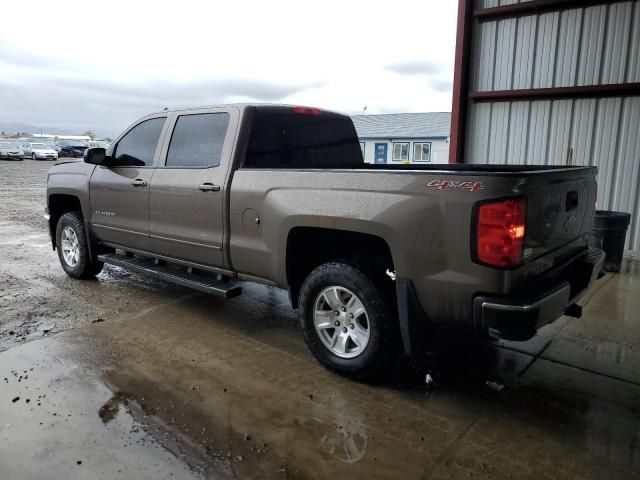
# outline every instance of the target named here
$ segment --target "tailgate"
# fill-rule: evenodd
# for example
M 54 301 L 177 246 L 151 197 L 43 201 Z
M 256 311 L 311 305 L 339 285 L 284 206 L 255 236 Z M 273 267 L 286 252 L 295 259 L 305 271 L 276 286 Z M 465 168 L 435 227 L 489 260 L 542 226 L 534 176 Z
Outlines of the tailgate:
M 597 191 L 596 179 L 597 169 L 593 167 L 574 167 L 551 172 L 542 172 L 531 176 L 527 186 L 527 215 L 524 251 L 524 261 L 528 263 L 543 256 L 552 257 L 564 257 L 573 253 L 574 249 L 566 250 L 565 246 L 574 245 L 580 249 L 586 247 L 588 235 L 591 229 L 595 207 Z

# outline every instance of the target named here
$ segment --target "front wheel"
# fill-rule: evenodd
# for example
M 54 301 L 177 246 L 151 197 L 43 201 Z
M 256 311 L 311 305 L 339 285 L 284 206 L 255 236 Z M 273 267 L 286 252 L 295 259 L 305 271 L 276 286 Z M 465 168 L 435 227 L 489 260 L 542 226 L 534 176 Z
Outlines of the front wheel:
M 61 265 L 66 273 L 73 278 L 88 278 L 96 275 L 102 270 L 103 264 L 95 259 L 91 259 L 83 223 L 82 216 L 79 212 L 70 212 L 61 216 L 58 222 L 56 230 L 56 247 Z
M 301 288 L 299 301 L 301 321 L 306 342 L 313 355 L 328 369 L 351 378 L 364 379 L 371 379 L 379 376 L 396 350 L 393 332 L 393 327 L 396 322 L 387 303 L 388 296 L 364 273 L 355 267 L 341 262 L 330 262 L 317 267 L 308 275 Z
M 32 160 L 35 161 L 36 159 L 36 154 L 34 153 L 32 153 Z

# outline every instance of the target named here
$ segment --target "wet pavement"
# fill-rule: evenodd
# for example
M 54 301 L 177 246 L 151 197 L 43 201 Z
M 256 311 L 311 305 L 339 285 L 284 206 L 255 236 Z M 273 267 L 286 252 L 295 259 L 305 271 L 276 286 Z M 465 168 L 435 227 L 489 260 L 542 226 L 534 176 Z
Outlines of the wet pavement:
M 107 266 L 95 281 L 78 281 L 65 277 L 41 223 L 47 162 L 0 162 L 0 285 L 0 478 L 150 478 L 278 479 L 311 478 L 486 478 L 631 479 L 640 476 L 640 261 L 627 260 L 620 275 L 607 275 L 597 282 L 586 300 L 583 319 L 561 318 L 529 342 L 486 344 L 444 338 L 422 367 L 399 361 L 396 377 L 376 386 L 346 380 L 324 370 L 308 353 L 284 291 L 246 283 L 242 297 L 223 301 Z

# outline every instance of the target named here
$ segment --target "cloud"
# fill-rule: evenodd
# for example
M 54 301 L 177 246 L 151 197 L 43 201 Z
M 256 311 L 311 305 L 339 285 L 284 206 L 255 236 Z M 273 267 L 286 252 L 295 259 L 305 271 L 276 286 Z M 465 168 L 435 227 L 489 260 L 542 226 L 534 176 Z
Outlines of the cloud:
M 381 111 L 429 111 L 450 109 L 450 91 L 445 78 L 452 76 L 457 12 L 456 2 L 420 2 L 395 0 L 396 11 L 411 11 L 416 18 L 438 18 L 428 29 L 406 29 L 402 35 L 375 35 L 371 25 L 384 25 L 390 12 L 387 4 L 372 2 L 367 3 L 327 0 L 310 17 L 304 3 L 295 0 L 216 2 L 182 0 L 176 5 L 154 9 L 153 21 L 145 22 L 139 19 L 148 17 L 148 4 L 129 0 L 112 0 L 107 10 L 100 3 L 77 0 L 30 0 L 29 31 L 19 19 L 26 18 L 22 2 L 4 2 L 2 15 L 15 21 L 3 23 L 0 37 L 0 121 L 76 130 L 90 128 L 97 132 L 115 133 L 142 115 L 165 108 L 237 102 L 279 102 L 312 105 L 344 112 L 360 112 L 364 104 L 369 106 L 367 113 Z M 295 35 L 301 31 L 329 31 L 329 35 Z M 229 18 L 243 18 L 242 33 L 237 27 Z M 166 25 L 171 25 L 171 35 L 164 35 Z
M 0 34 L 0 65 L 17 67 L 32 70 L 69 72 L 74 70 L 77 65 L 64 59 L 44 55 L 40 53 L 27 50 L 16 45 L 7 38 Z
M 184 82 L 155 81 L 139 84 L 128 84 L 90 79 L 41 76 L 29 78 L 19 83 L 0 80 L 0 101 L 3 119 L 18 119 L 26 123 L 58 125 L 65 128 L 92 128 L 98 130 L 108 130 L 107 134 L 113 134 L 140 116 L 167 107 L 174 107 L 232 103 L 240 99 L 247 101 L 276 102 L 307 89 L 322 86 L 321 82 L 307 83 L 295 85 L 240 78 L 223 78 Z
M 443 67 L 434 62 L 423 60 L 414 60 L 412 61 L 405 61 L 393 63 L 385 65 L 386 69 L 392 72 L 404 75 L 431 75 L 440 73 L 443 71 Z
M 453 89 L 453 83 L 452 79 L 447 78 L 447 79 L 438 78 L 430 80 L 430 85 L 433 90 L 437 92 L 451 92 Z
M 168 102 L 174 104 L 209 101 L 213 100 L 224 101 L 229 98 L 238 97 L 264 101 L 276 101 L 304 90 L 321 86 L 323 82 L 311 82 L 296 84 L 288 84 L 241 78 L 217 78 L 194 81 L 150 81 L 139 84 L 127 84 L 79 78 L 51 78 L 42 82 L 48 87 L 67 91 L 71 93 L 84 92 L 106 96 L 112 96 L 122 98 L 136 99 L 141 102 Z

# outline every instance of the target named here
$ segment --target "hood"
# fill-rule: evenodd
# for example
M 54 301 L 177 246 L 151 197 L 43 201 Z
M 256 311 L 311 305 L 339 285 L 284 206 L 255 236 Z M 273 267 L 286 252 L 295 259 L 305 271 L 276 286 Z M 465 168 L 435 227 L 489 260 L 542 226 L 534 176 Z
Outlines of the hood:
M 50 148 L 35 148 L 34 147 L 33 152 L 40 153 L 57 153 L 54 149 Z

